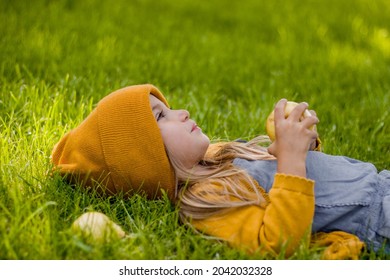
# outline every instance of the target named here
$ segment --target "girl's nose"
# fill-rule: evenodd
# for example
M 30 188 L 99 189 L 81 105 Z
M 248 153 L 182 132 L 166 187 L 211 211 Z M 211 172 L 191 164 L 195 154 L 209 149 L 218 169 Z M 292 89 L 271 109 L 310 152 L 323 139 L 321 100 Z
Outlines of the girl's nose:
M 183 122 L 188 120 L 190 115 L 188 111 L 186 110 L 179 110 L 178 114 L 179 118 L 180 121 L 184 121 Z

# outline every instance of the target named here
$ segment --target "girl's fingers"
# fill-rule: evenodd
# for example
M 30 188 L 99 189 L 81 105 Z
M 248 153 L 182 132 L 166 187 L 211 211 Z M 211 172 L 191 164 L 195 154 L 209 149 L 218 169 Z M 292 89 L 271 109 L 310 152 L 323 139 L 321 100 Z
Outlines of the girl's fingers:
M 280 119 L 284 119 L 285 117 L 285 108 L 287 101 L 286 99 L 280 99 L 276 104 L 274 110 L 274 117 L 275 121 L 276 121 Z
M 296 121 L 299 121 L 303 115 L 305 111 L 308 107 L 308 104 L 305 102 L 301 102 L 303 103 L 299 103 L 291 112 L 289 116 L 289 118 L 290 118 Z
M 312 116 L 304 118 L 301 122 L 303 126 L 307 128 L 311 128 L 312 126 L 317 124 L 319 121 L 319 119 L 315 116 Z
M 305 111 L 308 107 L 308 104 L 305 102 L 301 102 L 292 110 L 288 117 L 290 119 L 297 122 L 301 121 Z M 274 111 L 274 116 L 275 122 L 279 122 L 278 121 L 286 118 L 285 115 L 285 109 L 287 101 L 287 99 L 280 99 L 275 106 Z M 303 120 L 307 119 L 306 123 L 310 126 L 304 125 L 307 127 L 309 127 L 319 122 L 319 120 L 315 111 L 313 110 L 309 110 L 310 114 L 310 116 L 304 118 Z

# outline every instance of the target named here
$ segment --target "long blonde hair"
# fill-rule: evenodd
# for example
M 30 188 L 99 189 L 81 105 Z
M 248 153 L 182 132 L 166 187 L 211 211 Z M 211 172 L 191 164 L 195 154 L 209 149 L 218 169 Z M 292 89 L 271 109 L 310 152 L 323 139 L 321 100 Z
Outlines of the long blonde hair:
M 264 207 L 266 204 L 263 193 L 259 187 L 249 174 L 244 170 L 233 165 L 233 160 L 238 157 L 250 160 L 271 160 L 276 158 L 270 155 L 264 145 L 269 143 L 269 138 L 266 136 L 259 136 L 245 143 L 236 141 L 211 144 L 209 149 L 204 158 L 198 165 L 191 169 L 186 168 L 171 156 L 169 151 L 167 151 L 169 157 L 177 178 L 177 190 L 178 188 L 177 200 L 180 216 L 183 221 L 190 219 L 203 219 L 218 212 L 227 210 L 233 207 L 239 207 L 247 205 L 257 205 Z M 198 189 L 197 186 L 203 186 Z

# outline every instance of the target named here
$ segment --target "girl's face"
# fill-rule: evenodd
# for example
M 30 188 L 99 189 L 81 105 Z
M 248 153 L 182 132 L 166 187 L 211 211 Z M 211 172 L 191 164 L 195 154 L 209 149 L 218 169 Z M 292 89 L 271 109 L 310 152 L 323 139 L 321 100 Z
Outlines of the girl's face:
M 209 139 L 196 124 L 194 121 L 189 118 L 189 112 L 185 110 L 172 110 L 166 107 L 164 103 L 154 96 L 150 94 L 150 104 L 158 125 L 165 145 L 171 156 L 175 157 L 175 159 L 185 167 L 189 169 L 196 165 L 204 156 L 210 143 Z

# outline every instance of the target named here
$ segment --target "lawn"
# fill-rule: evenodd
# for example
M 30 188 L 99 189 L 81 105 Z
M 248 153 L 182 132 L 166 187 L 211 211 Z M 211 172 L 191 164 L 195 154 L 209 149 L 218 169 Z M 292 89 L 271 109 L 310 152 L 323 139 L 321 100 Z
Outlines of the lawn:
M 224 243 L 196 233 L 179 223 L 177 210 L 165 200 L 148 201 L 138 195 L 126 201 L 117 196 L 103 199 L 65 184 L 58 178 L 49 177 L 51 149 L 61 136 L 81 122 L 103 96 L 123 86 L 152 82 L 163 91 L 174 108 L 186 108 L 211 139 L 247 139 L 265 133 L 265 120 L 276 101 L 283 97 L 297 101 L 307 101 L 321 119 L 318 127 L 325 153 L 345 155 L 374 163 L 378 169 L 390 169 L 390 2 L 386 0 L 289 0 L 285 1 L 247 0 L 236 1 L 224 0 L 199 1 L 187 0 L 125 0 L 107 1 L 45 0 L 23 1 L 0 0 L 0 259 L 186 259 L 262 259 L 262 255 L 249 255 L 231 248 Z M 130 233 L 127 239 L 102 245 L 90 244 L 70 231 L 71 223 L 87 210 L 102 211 Z M 302 248 L 291 259 L 319 259 L 319 251 Z M 365 253 L 363 259 L 385 259 L 390 257 Z

